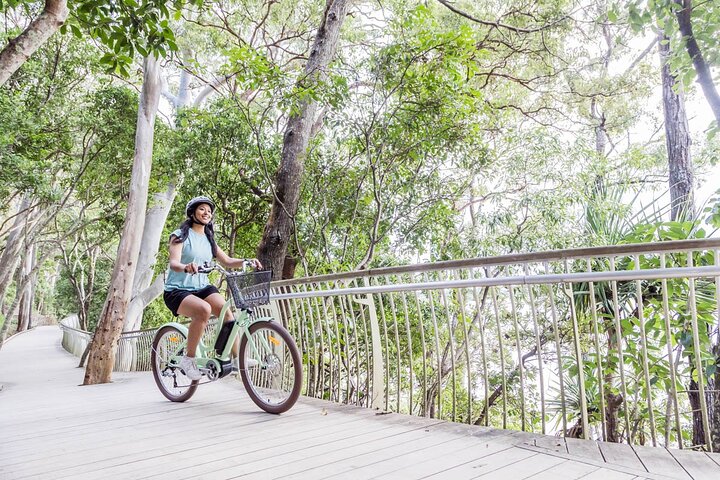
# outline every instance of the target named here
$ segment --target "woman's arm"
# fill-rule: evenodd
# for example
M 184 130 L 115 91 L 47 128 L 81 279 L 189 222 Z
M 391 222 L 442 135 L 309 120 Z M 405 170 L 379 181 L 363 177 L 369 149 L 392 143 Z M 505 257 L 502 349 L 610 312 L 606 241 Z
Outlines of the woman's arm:
M 216 248 L 216 257 L 218 261 L 223 267 L 228 268 L 239 268 L 243 266 L 243 262 L 246 261 L 250 262 L 252 266 L 256 269 L 261 269 L 262 265 L 260 261 L 256 259 L 252 258 L 245 259 L 241 258 L 235 258 L 228 256 L 218 245 Z
M 170 238 L 169 249 L 169 265 L 170 269 L 176 272 L 183 272 L 192 274 L 197 273 L 198 266 L 194 262 L 186 265 L 180 262 L 183 243 L 174 243 L 173 240 L 174 236 Z

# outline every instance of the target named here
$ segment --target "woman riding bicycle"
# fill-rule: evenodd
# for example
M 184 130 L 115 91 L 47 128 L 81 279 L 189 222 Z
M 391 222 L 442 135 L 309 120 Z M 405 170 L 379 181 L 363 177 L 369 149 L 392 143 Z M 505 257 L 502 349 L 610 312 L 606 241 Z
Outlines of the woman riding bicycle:
M 164 301 L 175 317 L 181 315 L 192 319 L 188 332 L 186 355 L 182 359 L 179 366 L 191 380 L 198 380 L 202 377 L 194 358 L 199 342 L 211 315 L 218 316 L 226 301 L 216 287 L 209 283 L 207 274 L 198 273 L 199 266 L 214 259 L 226 268 L 241 268 L 244 261 L 249 261 L 256 269 L 263 268 L 257 259 L 230 258 L 215 242 L 212 219 L 216 203 L 206 196 L 198 196 L 188 202 L 185 209 L 187 219 L 170 235 L 169 250 L 169 271 L 165 282 Z M 224 321 L 233 321 L 229 310 Z

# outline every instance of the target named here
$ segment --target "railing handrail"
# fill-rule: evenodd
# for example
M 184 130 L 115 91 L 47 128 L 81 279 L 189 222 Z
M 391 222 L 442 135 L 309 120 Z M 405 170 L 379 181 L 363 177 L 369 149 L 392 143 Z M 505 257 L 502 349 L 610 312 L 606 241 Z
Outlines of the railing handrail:
M 121 337 L 123 338 L 140 336 L 144 334 L 153 333 L 159 329 L 157 328 L 151 328 L 121 332 Z M 79 332 L 88 334 L 93 335 L 93 332 L 81 329 L 77 327 L 70 326 L 65 323 L 65 320 L 73 316 L 69 316 L 59 322 L 58 322 L 61 327 L 67 329 Z
M 557 250 L 529 253 L 524 253 L 456 260 L 423 263 L 403 266 L 385 267 L 306 277 L 277 281 L 272 282 L 272 287 L 278 287 L 311 283 L 397 274 L 444 270 L 454 270 L 464 268 L 498 266 L 502 265 L 557 261 L 595 257 L 612 256 L 631 254 L 680 252 L 701 249 L 720 248 L 720 237 L 695 240 L 683 240 L 581 248 L 562 250 Z
M 388 285 L 321 290 L 293 293 L 272 293 L 272 300 L 279 300 L 323 297 L 341 295 L 360 295 L 393 292 L 404 292 L 420 290 L 438 290 L 452 288 L 463 288 L 516 285 L 530 285 L 572 283 L 646 280 L 680 278 L 720 277 L 720 266 L 665 268 L 608 272 L 589 272 L 536 275 L 502 276 L 487 278 L 410 283 L 403 283 Z

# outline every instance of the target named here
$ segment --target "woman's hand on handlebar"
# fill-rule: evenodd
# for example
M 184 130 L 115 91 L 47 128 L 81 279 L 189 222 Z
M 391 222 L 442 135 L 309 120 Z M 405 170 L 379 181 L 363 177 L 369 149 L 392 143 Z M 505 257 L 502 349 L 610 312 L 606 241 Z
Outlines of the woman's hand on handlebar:
M 194 274 L 198 273 L 199 267 L 195 262 L 190 262 L 192 263 L 185 264 L 183 271 L 188 274 L 194 275 Z
M 216 265 L 214 263 L 210 262 L 205 262 L 204 264 L 198 267 L 197 273 L 202 273 L 206 274 L 211 272 L 216 269 Z
M 256 270 L 261 270 L 263 267 L 261 262 L 257 259 L 253 258 L 248 258 L 250 259 L 245 259 L 245 263 L 249 266 Z

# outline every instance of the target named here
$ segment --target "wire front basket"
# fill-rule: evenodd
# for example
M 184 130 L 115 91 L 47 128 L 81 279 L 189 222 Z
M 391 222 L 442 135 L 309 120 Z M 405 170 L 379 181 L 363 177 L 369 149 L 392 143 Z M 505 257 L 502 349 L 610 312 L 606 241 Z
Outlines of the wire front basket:
M 272 274 L 270 269 L 265 271 L 251 272 L 231 274 L 227 275 L 228 286 L 233 297 L 236 308 L 247 309 L 257 306 L 269 303 L 269 293 Z

